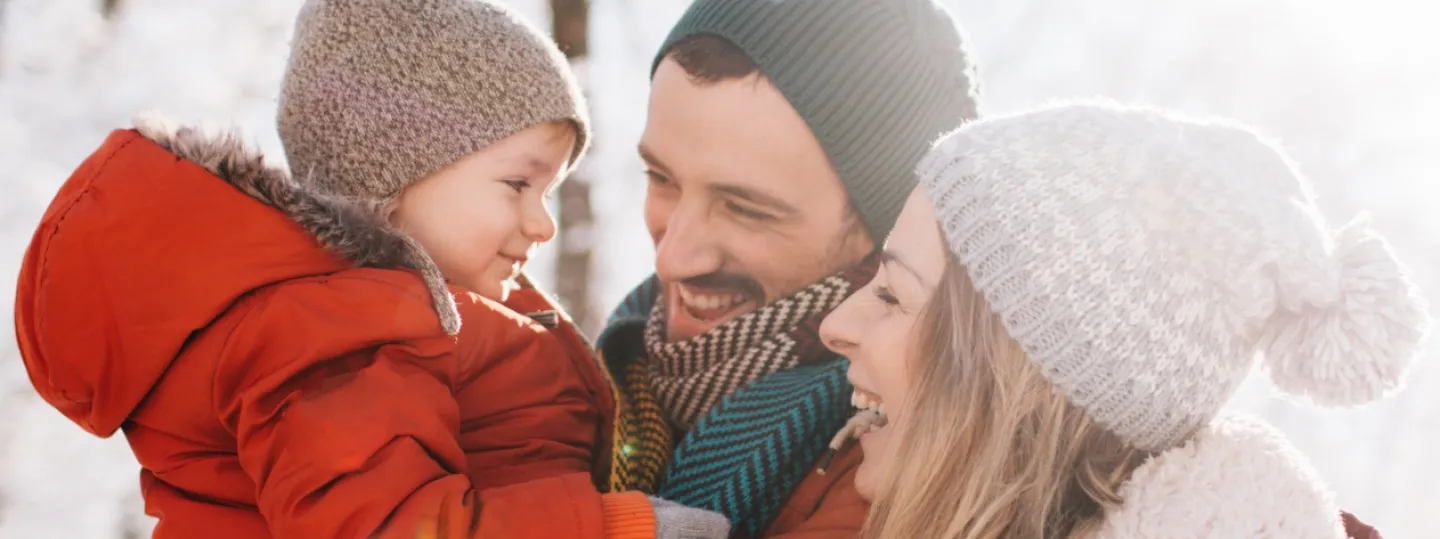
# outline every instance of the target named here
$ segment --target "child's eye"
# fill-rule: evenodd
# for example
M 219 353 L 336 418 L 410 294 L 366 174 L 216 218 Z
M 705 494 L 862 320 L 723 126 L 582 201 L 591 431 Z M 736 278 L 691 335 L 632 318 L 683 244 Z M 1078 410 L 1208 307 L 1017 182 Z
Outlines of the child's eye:
M 521 178 L 510 178 L 512 179 L 501 180 L 506 184 L 517 192 L 522 192 L 531 185 L 528 180 Z

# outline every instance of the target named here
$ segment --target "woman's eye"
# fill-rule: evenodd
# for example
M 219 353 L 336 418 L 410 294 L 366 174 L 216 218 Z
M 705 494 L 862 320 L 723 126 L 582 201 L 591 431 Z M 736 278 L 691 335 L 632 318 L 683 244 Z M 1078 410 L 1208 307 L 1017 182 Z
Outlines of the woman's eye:
M 888 306 L 899 306 L 899 301 L 888 287 L 882 286 L 878 286 L 874 288 L 874 293 L 875 297 Z

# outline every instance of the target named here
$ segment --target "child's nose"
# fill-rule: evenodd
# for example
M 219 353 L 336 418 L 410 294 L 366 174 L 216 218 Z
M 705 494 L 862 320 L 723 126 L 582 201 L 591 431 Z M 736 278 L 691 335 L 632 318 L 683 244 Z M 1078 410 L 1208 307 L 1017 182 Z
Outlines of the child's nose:
M 542 201 L 526 212 L 522 220 L 522 233 L 530 240 L 536 243 L 544 243 L 553 239 L 557 233 L 556 223 Z

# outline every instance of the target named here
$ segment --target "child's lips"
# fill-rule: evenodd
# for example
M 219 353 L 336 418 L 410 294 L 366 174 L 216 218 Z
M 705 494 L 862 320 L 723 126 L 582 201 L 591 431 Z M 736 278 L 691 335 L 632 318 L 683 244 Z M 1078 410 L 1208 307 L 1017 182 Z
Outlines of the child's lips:
M 509 272 L 505 279 L 509 280 L 514 279 L 521 275 L 524 265 L 527 259 L 526 257 L 522 256 L 517 257 L 500 253 L 499 257 L 508 263 Z

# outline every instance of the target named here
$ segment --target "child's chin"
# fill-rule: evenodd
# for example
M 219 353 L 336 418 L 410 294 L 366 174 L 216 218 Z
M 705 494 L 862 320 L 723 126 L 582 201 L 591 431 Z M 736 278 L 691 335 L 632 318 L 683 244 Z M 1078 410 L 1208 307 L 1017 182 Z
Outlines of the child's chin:
M 504 302 L 508 300 L 511 294 L 518 286 L 514 283 L 509 281 L 494 283 L 489 283 L 481 293 L 482 296 L 497 302 Z
M 519 287 L 511 281 L 481 281 L 464 287 L 473 294 L 489 300 L 504 303 L 509 297 L 511 292 Z

